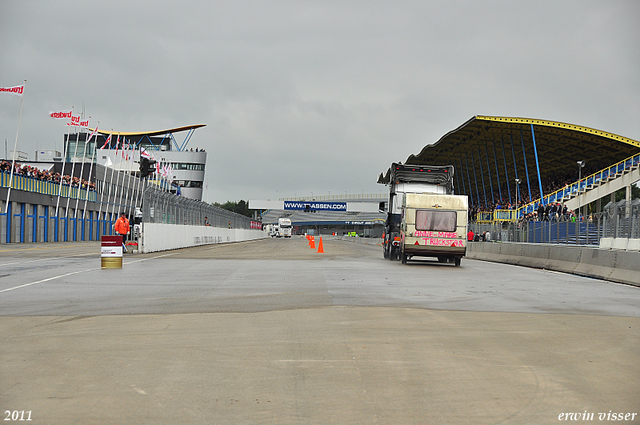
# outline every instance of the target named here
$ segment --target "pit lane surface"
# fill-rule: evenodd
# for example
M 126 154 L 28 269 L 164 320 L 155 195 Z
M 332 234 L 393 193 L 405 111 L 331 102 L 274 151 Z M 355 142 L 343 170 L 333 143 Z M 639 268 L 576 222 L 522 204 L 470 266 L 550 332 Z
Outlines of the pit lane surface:
M 306 239 L 295 238 L 200 247 L 145 255 L 126 255 L 122 270 L 101 270 L 98 243 L 13 245 L 0 248 L 0 385 L 1 410 L 31 410 L 33 423 L 421 423 L 534 424 L 555 423 L 564 412 L 639 412 L 640 289 L 594 279 L 464 259 L 460 268 L 427 260 L 406 265 L 382 259 L 381 248 L 324 238 L 324 255 L 309 248 Z

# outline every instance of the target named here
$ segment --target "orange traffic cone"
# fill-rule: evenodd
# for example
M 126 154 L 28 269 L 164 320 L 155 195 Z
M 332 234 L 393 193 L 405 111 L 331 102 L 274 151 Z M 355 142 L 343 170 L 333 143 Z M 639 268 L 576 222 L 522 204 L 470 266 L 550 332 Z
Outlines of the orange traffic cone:
M 310 247 L 311 249 L 315 249 L 316 248 L 315 244 L 315 240 L 313 236 L 312 236 L 310 240 Z
M 324 253 L 322 239 L 322 237 L 320 237 L 319 240 L 318 249 L 317 253 Z

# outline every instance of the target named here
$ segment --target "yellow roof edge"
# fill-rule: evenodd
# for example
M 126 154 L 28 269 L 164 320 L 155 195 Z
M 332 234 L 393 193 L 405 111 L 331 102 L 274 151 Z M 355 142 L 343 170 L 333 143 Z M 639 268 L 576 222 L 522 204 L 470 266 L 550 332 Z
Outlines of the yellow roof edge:
M 477 115 L 475 118 L 481 120 L 521 124 L 529 124 L 567 129 L 597 135 L 625 143 L 635 146 L 640 147 L 640 142 L 635 140 L 611 133 L 591 128 L 578 125 L 555 121 L 535 119 L 530 118 L 510 117 L 486 116 Z
M 141 136 L 146 135 L 151 136 L 164 135 L 170 133 L 175 133 L 184 131 L 194 129 L 200 128 L 206 126 L 206 124 L 199 124 L 195 125 L 191 125 L 169 129 L 145 132 L 124 132 L 111 130 L 107 131 L 103 130 L 98 130 L 97 133 L 103 135 L 114 134 L 124 136 Z M 95 128 L 87 128 L 91 131 L 95 131 Z

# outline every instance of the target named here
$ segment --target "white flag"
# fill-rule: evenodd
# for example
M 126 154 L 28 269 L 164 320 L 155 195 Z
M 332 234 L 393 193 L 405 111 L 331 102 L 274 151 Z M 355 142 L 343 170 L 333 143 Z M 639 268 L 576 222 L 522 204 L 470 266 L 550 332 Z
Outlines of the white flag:
M 54 112 L 56 111 L 50 111 L 49 114 L 51 118 L 58 119 L 71 119 L 72 115 L 72 111 L 70 110 L 66 110 L 68 111 L 60 111 Z
M 3 92 L 20 96 L 23 97 L 24 85 L 20 85 L 22 86 L 8 87 L 0 87 L 0 93 Z

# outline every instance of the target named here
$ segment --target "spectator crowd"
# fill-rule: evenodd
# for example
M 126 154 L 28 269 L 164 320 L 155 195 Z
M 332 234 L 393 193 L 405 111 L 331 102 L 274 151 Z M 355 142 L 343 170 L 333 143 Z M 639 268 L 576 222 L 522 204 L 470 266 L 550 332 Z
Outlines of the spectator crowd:
M 517 205 L 515 193 L 516 189 L 515 184 L 510 184 L 511 196 L 509 192 L 506 188 L 502 188 L 503 198 L 496 196 L 492 203 L 487 204 L 476 202 L 470 206 L 470 221 L 475 222 L 480 213 L 493 213 L 495 210 L 506 209 L 512 210 L 523 207 L 531 202 L 541 198 L 537 180 L 531 180 L 531 199 L 529 196 L 529 189 L 525 182 L 521 182 Z M 537 211 L 525 215 L 521 220 L 528 221 L 575 221 L 575 212 L 571 210 L 567 210 L 566 206 L 559 203 L 551 203 L 544 206 L 540 206 Z M 568 174 L 562 176 L 552 175 L 542 180 L 542 185 L 544 193 L 548 195 L 570 185 L 577 180 L 576 176 L 572 174 Z
M 72 187 L 79 187 L 95 191 L 95 184 L 80 178 L 67 175 L 62 175 L 58 172 L 52 172 L 48 170 L 43 170 L 16 162 L 13 171 L 15 175 L 28 177 L 43 181 L 51 182 L 59 184 L 62 179 L 62 184 Z M 0 163 L 0 171 L 9 174 L 11 173 L 12 163 L 11 161 L 3 160 Z

